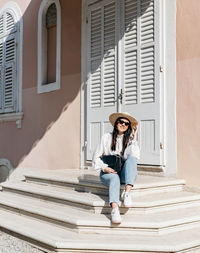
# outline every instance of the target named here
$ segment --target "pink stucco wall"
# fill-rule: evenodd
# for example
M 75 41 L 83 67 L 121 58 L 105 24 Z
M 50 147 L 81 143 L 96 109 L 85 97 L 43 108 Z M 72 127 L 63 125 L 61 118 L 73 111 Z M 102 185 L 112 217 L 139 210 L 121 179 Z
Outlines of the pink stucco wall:
M 186 179 L 188 184 L 194 186 L 200 186 L 200 41 L 200 0 L 176 0 L 177 4 L 177 34 L 176 38 L 177 42 L 177 140 L 178 162 L 178 177 Z
M 60 0 L 62 13 L 61 19 L 62 21 L 61 32 L 62 36 L 61 43 L 61 88 L 60 90 L 42 94 L 37 94 L 37 37 L 38 11 L 40 6 L 41 0 L 15 0 L 23 13 L 23 83 L 22 100 L 24 116 L 22 123 L 22 128 L 18 130 L 15 122 L 8 122 L 0 123 L 0 158 L 8 158 L 15 167 L 47 169 L 54 169 L 77 168 L 80 166 L 80 96 L 81 74 L 81 0 L 72 1 Z M 8 1 L 0 0 L 0 9 Z

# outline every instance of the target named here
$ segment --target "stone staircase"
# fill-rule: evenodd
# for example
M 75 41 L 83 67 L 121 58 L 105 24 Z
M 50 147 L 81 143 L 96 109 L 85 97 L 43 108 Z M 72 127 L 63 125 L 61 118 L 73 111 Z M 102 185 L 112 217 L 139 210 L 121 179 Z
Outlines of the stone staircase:
M 8 182 L 2 184 L 2 191 L 0 194 L 0 224 L 1 230 L 12 234 L 30 243 L 47 252 L 58 252 L 62 253 L 66 252 L 103 253 L 113 252 L 122 253 L 128 252 L 147 253 L 181 253 L 185 252 L 196 253 L 200 252 L 200 193 L 187 189 L 184 180 L 146 175 L 139 175 L 132 192 L 133 206 L 128 209 L 121 206 L 122 222 L 120 225 L 114 225 L 110 223 L 110 208 L 108 202 L 108 190 L 99 182 L 98 173 L 88 170 L 62 170 L 60 171 L 33 171 L 26 174 L 24 181 Z

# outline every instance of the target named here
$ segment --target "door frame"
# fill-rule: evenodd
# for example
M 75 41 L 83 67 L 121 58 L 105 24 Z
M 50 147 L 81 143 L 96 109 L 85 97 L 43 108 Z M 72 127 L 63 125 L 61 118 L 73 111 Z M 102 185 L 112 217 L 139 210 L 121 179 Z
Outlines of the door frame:
M 161 127 L 163 132 L 162 136 L 164 137 L 163 142 L 164 154 L 164 175 L 175 175 L 177 167 L 177 154 L 176 131 L 176 2 L 172 0 L 165 0 L 161 2 L 160 11 L 160 23 L 161 27 L 160 32 L 160 52 L 161 72 L 160 78 L 161 100 L 162 101 L 160 110 L 162 115 L 161 122 Z M 82 0 L 82 27 L 81 58 L 81 113 L 80 117 L 81 123 L 81 131 L 80 162 L 81 160 L 80 168 L 87 168 L 86 159 L 86 149 L 87 141 L 85 140 L 87 123 L 86 106 L 87 101 L 86 97 L 87 81 L 87 60 L 87 51 L 84 49 L 87 48 L 87 4 L 98 2 L 100 0 Z

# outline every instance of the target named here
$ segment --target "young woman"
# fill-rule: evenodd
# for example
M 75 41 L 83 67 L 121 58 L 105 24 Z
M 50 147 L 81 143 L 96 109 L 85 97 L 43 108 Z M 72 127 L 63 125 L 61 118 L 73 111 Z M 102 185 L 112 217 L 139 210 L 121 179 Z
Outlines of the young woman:
M 109 188 L 109 202 L 112 208 L 111 215 L 111 219 L 112 223 L 121 223 L 121 218 L 119 210 L 120 186 L 121 183 L 125 184 L 125 191 L 123 191 L 122 196 L 123 205 L 126 207 L 131 207 L 132 204 L 130 192 L 134 184 L 134 182 L 137 176 L 137 161 L 140 157 L 140 150 L 137 143 L 137 128 L 138 124 L 137 120 L 128 113 L 114 113 L 109 116 L 109 120 L 113 127 L 113 133 L 107 133 L 102 136 L 101 141 L 93 155 L 93 168 L 98 171 L 100 171 L 100 178 L 101 182 Z M 103 162 L 102 157 L 104 155 L 120 155 L 125 160 L 124 164 L 120 173 L 118 173 L 113 169 Z

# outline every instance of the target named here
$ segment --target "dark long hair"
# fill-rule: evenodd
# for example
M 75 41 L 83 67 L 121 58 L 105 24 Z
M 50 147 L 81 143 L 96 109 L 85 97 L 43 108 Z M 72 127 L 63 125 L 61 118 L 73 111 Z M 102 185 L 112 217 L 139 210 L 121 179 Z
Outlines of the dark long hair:
M 121 155 L 123 155 L 126 148 L 128 144 L 132 130 L 131 125 L 129 120 L 129 126 L 128 128 L 124 133 L 122 145 L 122 148 Z M 111 149 L 112 151 L 116 150 L 116 143 L 118 132 L 117 126 L 120 119 L 124 118 L 126 117 L 119 117 L 115 122 L 112 134 L 112 138 Z

